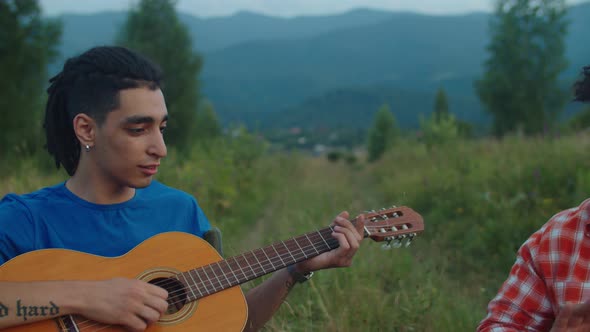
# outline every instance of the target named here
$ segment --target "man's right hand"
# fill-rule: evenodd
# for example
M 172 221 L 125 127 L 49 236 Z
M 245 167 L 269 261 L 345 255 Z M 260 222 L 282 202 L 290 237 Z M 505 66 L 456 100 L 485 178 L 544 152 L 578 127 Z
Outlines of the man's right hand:
M 562 306 L 558 315 L 550 332 L 562 332 L 566 331 L 571 332 L 583 332 L 590 331 L 590 301 L 578 304 L 569 303 Z
M 88 282 L 85 286 L 85 294 L 79 313 L 89 319 L 99 322 L 114 325 L 121 325 L 132 331 L 144 331 L 149 324 L 155 323 L 168 308 L 168 304 L 166 300 L 168 296 L 168 292 L 162 288 L 143 281 L 132 279 L 117 278 L 109 280 Z

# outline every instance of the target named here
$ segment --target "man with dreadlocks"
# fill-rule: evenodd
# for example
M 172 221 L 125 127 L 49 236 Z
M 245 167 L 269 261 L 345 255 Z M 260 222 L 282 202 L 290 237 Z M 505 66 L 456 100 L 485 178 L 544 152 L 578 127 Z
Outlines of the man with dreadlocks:
M 201 236 L 211 228 L 209 222 L 192 196 L 153 180 L 161 161 L 167 153 L 163 135 L 168 119 L 164 97 L 160 88 L 161 73 L 157 66 L 139 54 L 121 47 L 97 47 L 67 61 L 59 74 L 50 80 L 44 124 L 48 151 L 54 158 L 57 166 L 63 166 L 71 177 L 65 182 L 24 195 L 9 194 L 0 201 L 0 264 L 23 253 L 44 248 L 65 248 L 103 256 L 121 256 L 151 236 L 167 231 L 179 231 Z M 30 306 L 42 307 L 50 302 L 58 306 L 60 315 L 77 314 L 102 323 L 121 325 L 132 331 L 141 331 L 158 320 L 167 308 L 167 293 L 164 289 L 140 280 L 117 278 L 97 281 L 0 282 L 0 303 L 13 304 L 20 300 Z M 245 329 L 254 331 L 262 327 L 278 308 L 296 282 L 304 280 L 303 276 L 315 270 L 349 265 L 362 239 L 363 220 L 353 227 L 344 211 L 335 218 L 333 237 L 339 242 L 339 248 L 281 270 L 246 295 L 249 316 Z M 13 310 L 0 319 L 0 328 L 26 323 Z M 27 323 L 44 317 L 28 317 Z
M 517 258 L 509 276 L 494 299 L 489 303 L 488 314 L 482 321 L 477 329 L 478 332 L 507 331 L 544 331 L 561 332 L 590 331 L 590 199 L 587 199 L 578 206 L 558 213 L 528 239 L 519 249 Z M 583 68 L 582 78 L 574 84 L 575 101 L 590 102 L 590 66 Z

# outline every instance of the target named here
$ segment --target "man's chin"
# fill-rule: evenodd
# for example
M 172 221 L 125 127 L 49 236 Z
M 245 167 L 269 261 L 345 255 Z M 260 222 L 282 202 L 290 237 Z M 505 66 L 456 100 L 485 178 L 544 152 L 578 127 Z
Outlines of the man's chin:
M 148 178 L 136 181 L 133 182 L 128 185 L 130 188 L 139 189 L 145 188 L 149 186 L 153 180 L 152 176 Z

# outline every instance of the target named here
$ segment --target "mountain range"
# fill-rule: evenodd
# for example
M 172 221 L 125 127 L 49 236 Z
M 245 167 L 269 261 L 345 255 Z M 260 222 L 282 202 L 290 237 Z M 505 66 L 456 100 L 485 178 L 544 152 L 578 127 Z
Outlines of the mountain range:
M 450 111 L 463 120 L 477 124 L 486 124 L 489 119 L 483 111 L 473 89 L 473 81 L 482 74 L 482 65 L 487 57 L 486 46 L 490 39 L 488 28 L 491 14 L 475 13 L 464 15 L 432 16 L 406 12 L 392 12 L 364 9 L 359 9 L 336 15 L 278 18 L 243 11 L 229 17 L 201 18 L 181 13 L 179 17 L 189 30 L 195 51 L 203 56 L 204 66 L 200 76 L 202 94 L 211 101 L 224 124 L 237 122 L 263 129 L 274 127 L 344 127 L 365 128 L 371 125 L 373 116 L 381 104 L 388 103 L 402 127 L 417 127 L 419 114 L 428 115 L 432 110 L 436 91 L 442 87 L 449 97 Z M 112 43 L 126 16 L 126 12 L 105 12 L 87 15 L 61 15 L 64 28 L 60 50 L 62 58 L 49 69 L 55 73 L 65 58 L 94 46 Z M 582 66 L 590 64 L 590 44 L 584 42 L 590 29 L 590 2 L 569 7 L 568 18 L 570 24 L 566 42 L 569 67 L 563 75 L 564 84 L 571 84 Z

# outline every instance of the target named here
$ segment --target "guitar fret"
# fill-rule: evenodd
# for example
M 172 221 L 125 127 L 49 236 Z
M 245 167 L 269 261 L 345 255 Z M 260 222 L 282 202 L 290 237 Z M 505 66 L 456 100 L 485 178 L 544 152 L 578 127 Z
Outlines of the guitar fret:
M 205 285 L 205 283 L 203 279 L 201 277 L 198 270 L 201 270 L 199 269 L 195 270 L 193 270 L 199 279 L 200 280 L 200 284 L 206 289 L 207 289 Z M 198 288 L 200 294 L 201 294 L 202 297 L 203 295 L 201 291 L 201 287 L 197 287 L 197 290 Z
M 224 260 L 224 261 L 227 265 L 229 269 L 232 273 L 234 277 L 235 281 L 235 284 L 238 284 L 239 282 L 239 280 L 236 275 L 233 269 L 229 263 L 228 260 Z
M 217 280 L 219 285 L 221 286 L 222 284 L 220 280 L 215 272 L 212 267 L 212 265 L 208 265 L 214 276 Z M 214 286 L 215 291 L 217 291 L 217 287 Z
M 290 250 L 287 246 L 285 242 L 285 241 L 280 242 L 284 245 L 287 250 L 287 251 L 293 260 L 293 262 L 291 262 L 291 264 L 295 263 L 297 261 L 293 255 L 292 254 Z
M 254 256 L 256 260 L 262 269 L 262 270 L 266 275 L 266 272 L 263 265 L 260 262 L 258 258 L 256 253 L 254 252 L 253 256 Z
M 218 261 L 216 264 L 216 265 L 219 269 L 227 282 L 227 285 L 230 285 L 231 283 L 227 277 L 226 273 L 225 272 L 221 266 L 221 264 L 220 266 Z
M 307 259 L 308 256 L 307 256 L 305 252 L 301 247 L 299 244 L 297 239 L 294 240 L 295 243 L 303 253 L 304 257 Z
M 184 273 L 180 273 L 180 274 L 184 279 L 187 286 L 191 292 L 194 298 L 195 297 L 196 299 L 196 296 L 192 288 L 191 286 L 190 288 L 190 284 L 186 278 L 185 274 Z M 177 278 L 178 280 L 178 277 Z
M 277 255 L 281 261 L 283 265 L 283 266 L 287 266 L 281 256 L 277 250 L 274 245 L 270 246 L 272 247 L 277 254 Z
M 314 243 L 310 240 L 306 232 L 305 236 L 310 244 L 311 244 L 311 247 L 315 250 L 318 255 L 319 253 L 319 252 L 316 247 Z
M 322 234 L 318 231 L 317 232 L 320 236 L 322 240 L 323 240 L 329 250 L 330 246 L 326 241 Z
M 215 290 L 215 287 L 213 285 L 212 279 L 209 277 L 205 269 L 206 266 L 202 268 L 198 270 L 201 270 L 205 275 L 206 279 L 210 284 L 212 288 L 213 286 L 213 290 Z M 207 285 L 204 285 L 206 290 L 207 290 L 208 294 L 209 295 L 213 293 L 215 293 L 210 289 L 209 289 Z
M 279 254 L 280 259 L 284 262 L 285 266 L 292 264 L 288 256 L 289 252 L 289 251 L 286 246 L 283 242 L 281 242 L 272 247 L 276 248 L 275 249 Z M 281 247 L 277 245 L 282 244 L 284 245 Z
M 253 274 L 253 277 L 257 276 L 256 275 L 256 273 L 253 268 L 251 263 L 249 262 L 247 257 L 246 254 L 251 254 L 251 252 L 247 253 L 246 253 L 242 255 L 243 257 Z
M 263 250 L 262 248 L 262 251 L 266 257 L 267 261 L 270 262 L 270 263 L 272 267 L 272 269 L 276 271 L 276 269 L 273 263 L 272 262 L 272 261 L 266 253 L 264 248 Z
M 240 269 L 241 273 L 242 271 L 242 276 L 241 280 L 247 280 L 247 274 L 242 267 L 242 264 L 237 260 L 241 257 L 244 258 L 241 255 L 240 256 L 236 256 L 234 260 Z
M 203 295 L 198 284 L 194 278 L 192 274 L 193 272 L 193 270 L 189 271 L 188 272 L 188 273 L 192 281 L 194 286 L 197 290 L 198 291 L 200 296 L 202 297 Z

